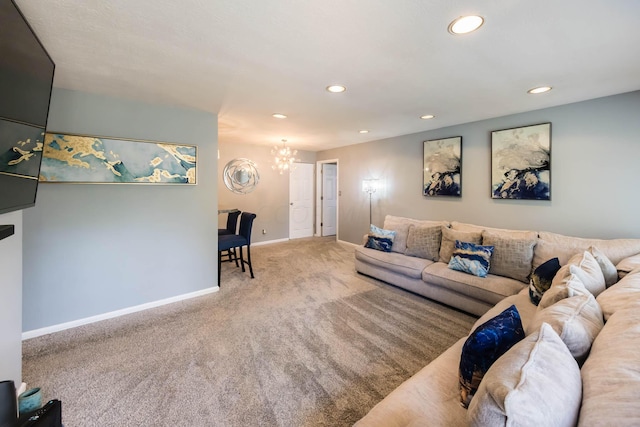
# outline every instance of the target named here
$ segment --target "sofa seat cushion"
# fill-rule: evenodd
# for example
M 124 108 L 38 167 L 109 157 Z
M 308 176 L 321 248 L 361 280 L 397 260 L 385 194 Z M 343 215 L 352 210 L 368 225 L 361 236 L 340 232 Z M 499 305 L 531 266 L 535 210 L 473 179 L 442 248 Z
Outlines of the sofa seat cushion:
M 587 427 L 612 426 L 640 426 L 640 407 L 637 402 L 640 394 L 640 363 L 638 357 L 638 348 L 640 348 L 640 311 L 633 308 L 618 311 L 612 315 L 594 341 L 590 354 L 581 371 L 583 382 L 583 398 L 578 425 Z
M 392 272 L 405 275 L 405 276 L 417 279 L 421 279 L 423 270 L 434 262 L 432 261 L 420 258 L 406 256 L 395 252 L 384 252 L 359 246 L 357 246 L 355 252 L 355 256 L 358 260 L 385 268 Z
M 496 316 L 512 305 L 515 305 L 519 313 L 523 328 L 526 329 L 536 314 L 537 308 L 538 307 L 531 303 L 528 294 L 528 290 L 525 288 L 517 294 L 505 298 L 495 305 L 490 309 L 476 321 L 470 331 L 471 333 L 479 326 Z
M 540 231 L 537 245 L 534 252 L 533 267 L 535 268 L 547 260 L 554 257 L 558 257 L 561 265 L 566 264 L 571 257 L 577 253 L 588 250 L 590 246 L 595 246 L 615 265 L 624 259 L 633 255 L 640 254 L 640 239 L 613 239 L 609 240 L 597 239 L 589 239 L 566 236 L 549 232 Z
M 516 294 L 526 287 L 522 282 L 506 277 L 489 274 L 483 278 L 457 271 L 449 269 L 446 263 L 439 262 L 429 265 L 422 273 L 422 279 L 429 284 L 440 286 L 494 305 L 508 296 Z

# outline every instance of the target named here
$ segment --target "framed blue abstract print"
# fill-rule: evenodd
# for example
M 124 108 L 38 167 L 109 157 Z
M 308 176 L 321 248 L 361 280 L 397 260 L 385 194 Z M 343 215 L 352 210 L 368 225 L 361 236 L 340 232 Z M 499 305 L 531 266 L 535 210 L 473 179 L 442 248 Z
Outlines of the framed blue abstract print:
M 435 196 L 461 196 L 461 153 L 462 137 L 458 136 L 442 139 L 424 141 L 423 147 L 423 195 L 428 197 Z
M 493 199 L 550 200 L 551 123 L 543 123 L 529 126 L 493 131 L 491 135 L 491 194 Z

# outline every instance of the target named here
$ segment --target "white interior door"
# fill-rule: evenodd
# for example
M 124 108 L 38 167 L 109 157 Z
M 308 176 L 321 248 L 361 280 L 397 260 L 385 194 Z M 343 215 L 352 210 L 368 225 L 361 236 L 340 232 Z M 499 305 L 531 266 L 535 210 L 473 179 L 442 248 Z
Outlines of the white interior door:
M 327 236 L 336 235 L 336 226 L 337 190 L 337 164 L 322 164 L 322 211 L 321 234 L 323 236 Z
M 289 235 L 290 240 L 291 239 L 313 236 L 313 213 L 314 201 L 313 196 L 314 164 L 297 163 L 295 168 L 290 174 L 290 193 L 289 226 L 290 230 Z

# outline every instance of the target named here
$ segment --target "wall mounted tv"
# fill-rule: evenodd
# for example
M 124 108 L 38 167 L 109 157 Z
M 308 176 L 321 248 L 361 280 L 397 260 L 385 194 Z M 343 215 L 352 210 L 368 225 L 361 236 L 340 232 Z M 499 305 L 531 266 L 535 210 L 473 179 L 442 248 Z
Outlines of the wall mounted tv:
M 44 135 L 46 129 L 55 65 L 51 58 L 16 5 L 12 0 L 0 0 L 0 214 L 22 209 L 35 205 L 42 154 Z

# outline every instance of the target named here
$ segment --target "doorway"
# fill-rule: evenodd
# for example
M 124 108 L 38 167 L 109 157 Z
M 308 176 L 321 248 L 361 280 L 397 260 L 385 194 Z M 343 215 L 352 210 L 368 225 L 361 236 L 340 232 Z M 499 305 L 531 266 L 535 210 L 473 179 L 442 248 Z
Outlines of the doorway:
M 316 211 L 316 236 L 338 236 L 338 213 L 339 201 L 338 178 L 338 159 L 317 162 Z

